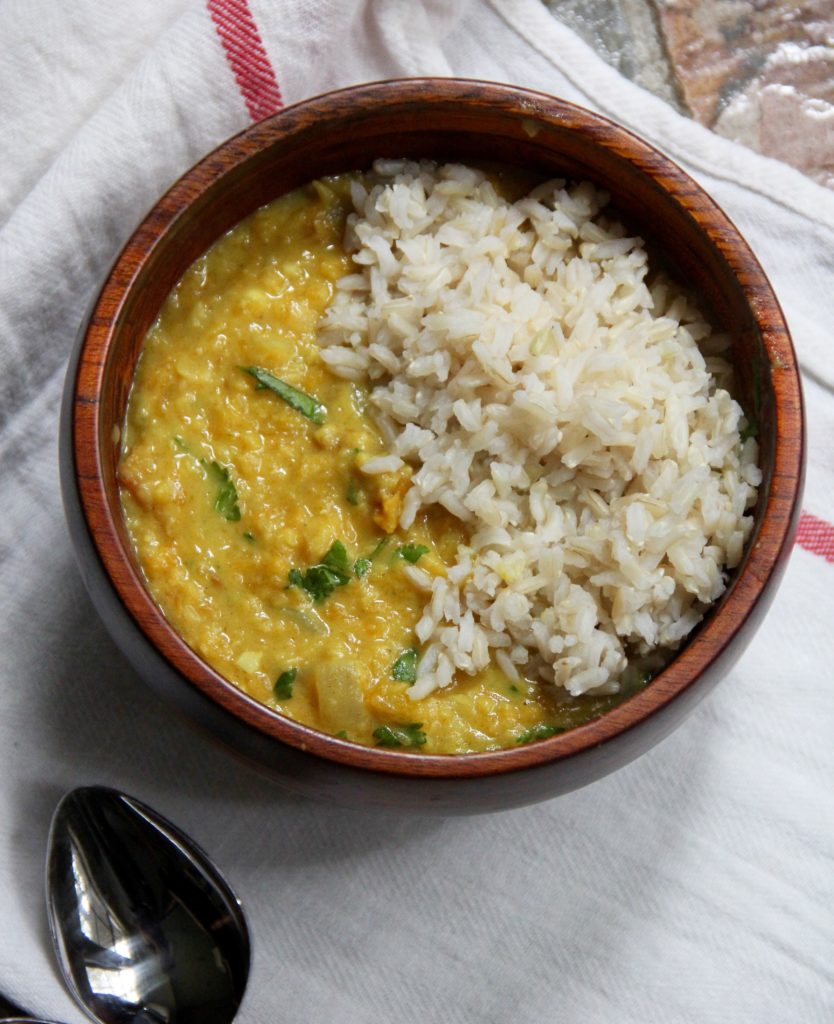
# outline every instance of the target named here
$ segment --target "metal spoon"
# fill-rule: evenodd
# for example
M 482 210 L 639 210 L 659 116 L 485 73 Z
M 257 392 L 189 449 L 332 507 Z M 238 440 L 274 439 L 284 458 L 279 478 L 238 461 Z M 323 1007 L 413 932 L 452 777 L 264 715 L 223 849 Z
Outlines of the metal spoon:
M 52 820 L 47 867 L 47 897 L 51 932 L 61 971 L 72 995 L 90 1016 L 104 1024 L 229 1024 L 234 1018 L 244 993 L 250 966 L 250 940 L 243 912 L 231 888 L 205 854 L 185 834 L 139 801 L 103 786 L 72 790 L 60 803 Z

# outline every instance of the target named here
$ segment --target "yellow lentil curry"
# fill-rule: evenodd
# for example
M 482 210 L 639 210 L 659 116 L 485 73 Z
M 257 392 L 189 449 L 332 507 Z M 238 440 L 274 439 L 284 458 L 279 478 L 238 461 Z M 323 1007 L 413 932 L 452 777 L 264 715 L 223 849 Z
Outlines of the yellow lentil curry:
M 351 175 L 315 182 L 262 208 L 225 235 L 187 271 L 171 293 L 146 338 L 128 407 L 119 473 L 123 506 L 129 531 L 151 591 L 166 617 L 197 654 L 240 689 L 281 713 L 317 729 L 362 744 L 452 754 L 509 747 L 553 734 L 603 712 L 619 698 L 561 698 L 533 681 L 510 682 L 495 666 L 416 702 L 407 695 L 419 652 L 414 630 L 426 599 L 403 570 L 411 563 L 433 575 L 442 574 L 466 535 L 464 525 L 440 508 L 418 519 L 406 535 L 396 527 L 411 470 L 365 476 L 362 462 L 387 452 L 383 439 L 366 409 L 367 389 L 335 377 L 319 358 L 315 331 L 338 280 L 353 268 L 342 246 Z

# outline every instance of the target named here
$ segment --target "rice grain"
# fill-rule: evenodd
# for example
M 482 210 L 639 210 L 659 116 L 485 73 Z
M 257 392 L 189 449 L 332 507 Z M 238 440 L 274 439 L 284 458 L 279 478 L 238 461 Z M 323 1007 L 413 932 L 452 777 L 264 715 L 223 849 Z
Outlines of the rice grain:
M 346 236 L 357 270 L 341 281 L 319 331 L 322 357 L 336 375 L 373 381 L 369 405 L 390 432 L 392 454 L 365 461 L 364 473 L 384 473 L 409 463 L 414 471 L 399 522 L 407 530 L 422 509 L 439 503 L 472 530 L 445 578 L 407 570 L 428 601 L 415 632 L 424 649 L 410 694 L 416 700 L 494 661 L 510 681 L 524 675 L 578 694 L 615 692 L 629 658 L 680 645 L 726 586 L 726 572 L 741 560 L 761 479 L 755 439 L 740 440 L 745 415 L 727 391 L 732 369 L 720 354 L 728 341 L 713 333 L 689 297 L 660 274 L 651 274 L 644 244 L 603 213 L 608 197 L 588 183 L 547 182 L 515 204 L 503 199 L 484 172 L 461 166 L 379 160 L 364 186 L 355 185 Z

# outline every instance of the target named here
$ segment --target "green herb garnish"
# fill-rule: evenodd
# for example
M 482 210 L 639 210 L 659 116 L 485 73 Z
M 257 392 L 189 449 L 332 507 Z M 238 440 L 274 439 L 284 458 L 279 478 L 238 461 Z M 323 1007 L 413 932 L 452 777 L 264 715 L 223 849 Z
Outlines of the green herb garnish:
M 372 567 L 372 563 L 387 545 L 390 541 L 390 537 L 383 537 L 368 556 L 357 559 L 354 568 L 354 573 L 359 580 L 369 573 Z
M 545 723 L 539 723 L 521 734 L 516 740 L 516 744 L 527 744 L 538 740 L 542 740 L 565 731 L 565 728 L 552 725 Z
M 217 492 L 213 508 L 225 519 L 229 521 L 239 521 L 241 516 L 236 488 L 228 470 L 215 461 L 199 460 L 209 476 L 217 486 Z
M 422 731 L 422 723 L 411 723 L 409 724 L 395 724 L 382 726 L 374 730 L 373 736 L 378 746 L 387 747 L 416 747 L 425 744 L 427 739 L 426 734 Z
M 341 541 L 335 540 L 322 560 L 322 564 L 335 571 L 345 575 L 349 577 L 350 571 L 349 560 L 345 546 Z
M 346 496 L 348 502 L 354 506 L 358 506 L 360 503 L 362 495 L 362 491 L 358 483 L 353 479 L 351 479 L 348 485 Z
M 243 534 L 243 538 L 250 542 L 255 542 L 255 538 L 254 534 L 249 531 L 245 531 Z
M 389 543 L 391 538 L 386 536 L 380 540 L 368 557 L 373 562 Z
M 273 689 L 274 696 L 278 699 L 287 699 L 292 697 L 293 693 L 293 684 L 296 678 L 298 671 L 297 667 L 280 673 Z
M 395 680 L 412 684 L 416 681 L 416 672 L 417 668 L 418 652 L 416 648 L 409 648 L 402 652 L 397 658 L 393 664 L 391 670 L 391 677 Z
M 196 459 L 206 473 L 207 477 L 217 488 L 214 504 L 214 509 L 226 520 L 236 522 L 241 518 L 236 487 L 228 469 L 215 461 L 201 458 Z M 191 449 L 179 435 L 175 435 L 173 439 L 174 445 L 179 451 L 191 454 Z
M 323 565 L 315 565 L 302 574 L 298 569 L 291 570 L 288 577 L 290 586 L 298 586 L 305 590 L 315 603 L 321 603 L 339 586 L 345 585 L 348 581 L 339 573 Z
M 335 541 L 319 563 L 303 571 L 298 568 L 291 569 L 288 576 L 288 587 L 296 586 L 304 589 L 316 603 L 321 603 L 338 587 L 346 585 L 354 577 L 360 580 L 369 573 L 372 567 L 372 561 L 390 541 L 387 537 L 382 539 L 368 557 L 359 558 L 352 566 L 344 544 L 340 540 Z
M 348 735 L 346 730 L 341 730 L 333 734 L 334 738 L 338 738 L 348 740 Z
M 240 368 L 255 379 L 257 389 L 268 388 L 280 397 L 291 407 L 318 425 L 324 424 L 326 416 L 326 407 L 315 398 L 303 392 L 263 369 L 254 366 Z
M 316 603 L 322 603 L 337 587 L 346 585 L 351 580 L 351 571 L 346 550 L 342 542 L 337 540 L 331 546 L 320 563 L 309 568 L 304 572 L 296 568 L 291 570 L 288 576 L 288 587 L 297 586 L 305 590 Z
M 396 553 L 397 557 L 400 557 L 412 564 L 416 564 L 422 556 L 429 552 L 429 548 L 424 545 L 418 544 L 406 544 L 399 547 Z

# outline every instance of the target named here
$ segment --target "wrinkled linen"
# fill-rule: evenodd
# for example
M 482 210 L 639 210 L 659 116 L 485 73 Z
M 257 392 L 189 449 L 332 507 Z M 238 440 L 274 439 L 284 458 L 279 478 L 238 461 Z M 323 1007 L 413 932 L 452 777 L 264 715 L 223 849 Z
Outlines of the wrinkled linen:
M 211 852 L 238 889 L 251 918 L 255 958 L 241 1023 L 338 1021 L 350 1024 L 391 1017 L 459 1024 L 497 1022 L 825 1022 L 834 1007 L 834 813 L 831 796 L 834 773 L 834 564 L 825 555 L 797 547 L 772 610 L 751 648 L 723 684 L 671 738 L 632 765 L 584 790 L 531 808 L 478 818 L 428 819 L 325 807 L 294 798 L 183 726 L 139 681 L 99 624 L 76 569 L 61 509 L 56 460 L 57 416 L 65 364 L 81 316 L 123 241 L 156 197 L 197 158 L 246 124 L 268 99 L 241 93 L 211 9 L 191 0 L 6 1 L 0 8 L 0 412 L 0 463 L 5 487 L 0 521 L 2 666 L 0 863 L 4 928 L 0 932 L 0 989 L 42 1017 L 83 1020 L 60 984 L 46 930 L 42 882 L 48 819 L 61 794 L 75 785 L 101 783 L 125 789 L 171 817 Z M 806 511 L 826 525 L 834 514 L 834 364 L 829 340 L 834 316 L 834 195 L 791 169 L 713 135 L 618 75 L 535 1 L 251 0 L 249 8 L 285 104 L 334 87 L 390 76 L 424 74 L 480 77 L 538 88 L 603 112 L 650 139 L 692 173 L 733 217 L 767 269 L 789 319 L 804 373 L 810 432 Z M 226 15 L 247 11 L 243 0 L 226 0 Z

